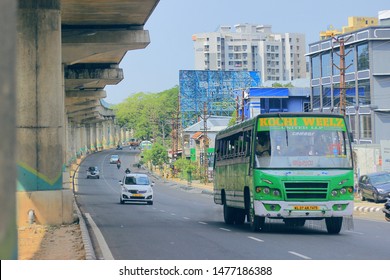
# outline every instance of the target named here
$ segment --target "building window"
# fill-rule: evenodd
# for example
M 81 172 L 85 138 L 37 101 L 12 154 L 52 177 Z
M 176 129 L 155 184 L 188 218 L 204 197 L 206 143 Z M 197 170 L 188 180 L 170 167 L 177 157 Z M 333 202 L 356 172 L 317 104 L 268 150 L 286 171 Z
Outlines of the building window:
M 320 99 L 320 87 L 313 87 L 312 90 L 313 101 L 312 99 L 313 104 L 312 108 L 319 108 L 321 107 L 320 102 L 321 102 Z
M 371 139 L 372 137 L 371 119 L 371 115 L 369 114 L 363 114 L 365 115 L 360 115 L 360 139 Z
M 346 94 L 345 99 L 346 97 L 346 106 L 355 106 L 357 102 L 356 101 L 356 96 L 355 81 L 351 81 L 346 83 L 346 88 L 345 90 Z
M 332 106 L 331 97 L 331 86 L 329 85 L 324 85 L 326 86 L 322 86 L 322 101 L 323 107 L 328 108 L 330 108 Z
M 312 75 L 312 79 L 319 78 L 320 76 L 320 56 L 318 55 L 311 57 Z
M 303 111 L 305 112 L 309 112 L 310 110 L 310 103 L 308 102 L 303 102 Z
M 335 108 L 339 108 L 340 106 L 340 85 L 339 83 L 335 83 L 334 85 L 333 83 L 333 107 Z
M 358 80 L 358 101 L 359 105 L 370 105 L 371 103 L 370 84 L 370 80 L 368 79 L 364 79 L 366 80 Z
M 345 66 L 346 68 L 345 73 L 352 73 L 356 71 L 355 69 L 356 69 L 354 62 L 355 54 L 355 49 L 351 47 L 352 48 L 346 48 L 345 51 Z
M 340 73 L 339 68 L 336 68 L 340 66 L 340 55 L 339 57 L 338 52 L 334 51 L 332 54 L 332 61 L 333 71 L 333 75 L 339 75 Z
M 358 137 L 355 126 L 356 124 L 355 120 L 356 116 L 355 114 L 351 114 L 346 116 L 348 124 L 349 130 L 352 134 L 353 139 L 352 139 L 356 144 Z
M 321 55 L 321 65 L 322 77 L 326 77 L 331 76 L 331 57 L 330 52 L 326 52 Z
M 357 60 L 358 58 L 357 66 L 357 70 L 360 71 L 369 69 L 369 60 L 368 47 L 368 43 L 366 43 L 357 46 Z

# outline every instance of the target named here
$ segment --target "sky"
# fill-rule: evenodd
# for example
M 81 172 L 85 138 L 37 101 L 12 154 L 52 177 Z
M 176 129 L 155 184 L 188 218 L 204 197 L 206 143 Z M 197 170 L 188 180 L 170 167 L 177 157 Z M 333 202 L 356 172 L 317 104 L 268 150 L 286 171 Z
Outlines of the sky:
M 209 0 L 160 0 L 160 1 L 143 28 L 149 31 L 151 43 L 144 49 L 128 51 L 118 66 L 123 69 L 124 79 L 117 85 L 104 87 L 107 93 L 105 101 L 112 104 L 117 104 L 122 102 L 128 97 L 137 92 L 156 93 L 169 89 L 179 84 L 179 70 L 194 70 L 194 55 L 192 35 L 197 33 L 214 32 L 219 26 L 224 25 L 232 26 L 244 23 L 259 25 L 272 25 L 272 33 L 302 33 L 306 35 L 306 48 L 311 43 L 319 41 L 319 32 L 327 30 L 331 26 L 339 30 L 348 25 L 348 16 L 377 17 L 380 10 L 390 10 L 390 0 L 372 0 L 368 1 L 356 0 L 323 0 L 319 1 L 309 0 Z

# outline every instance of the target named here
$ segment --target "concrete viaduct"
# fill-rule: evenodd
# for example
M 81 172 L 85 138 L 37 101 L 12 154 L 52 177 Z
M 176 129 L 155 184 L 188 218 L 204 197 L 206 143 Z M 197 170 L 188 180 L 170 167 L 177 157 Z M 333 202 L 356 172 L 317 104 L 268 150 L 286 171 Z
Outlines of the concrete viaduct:
M 112 147 L 130 136 L 128 132 L 115 125 L 115 117 L 113 111 L 102 105 L 101 99 L 106 97 L 105 86 L 118 84 L 123 78 L 123 71 L 118 66 L 127 51 L 146 48 L 150 42 L 149 34 L 144 25 L 158 4 L 159 0 L 13 0 L 2 0 L 0 4 L 0 32 L 2 39 L 0 50 L 0 123 L 2 139 L 0 145 L 0 204 L 4 210 L 0 212 L 0 259 L 15 258 L 17 255 L 17 226 L 28 223 L 30 210 L 34 211 L 34 219 L 41 224 L 58 224 L 71 223 L 73 219 L 73 194 L 69 184 L 73 165 L 88 153 Z

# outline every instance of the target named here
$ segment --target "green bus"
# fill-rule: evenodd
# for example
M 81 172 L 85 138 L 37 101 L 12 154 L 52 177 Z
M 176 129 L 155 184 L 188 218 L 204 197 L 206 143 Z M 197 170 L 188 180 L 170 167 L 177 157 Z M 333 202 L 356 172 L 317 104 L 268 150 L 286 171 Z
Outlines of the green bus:
M 147 140 L 143 140 L 145 141 L 141 141 L 139 145 L 140 149 L 143 150 L 147 150 L 152 148 L 152 142 Z
M 223 205 L 223 213 L 225 224 L 243 224 L 246 217 L 253 232 L 264 228 L 266 218 L 283 220 L 286 226 L 304 226 L 307 220 L 325 220 L 326 228 L 329 234 L 338 234 L 342 228 L 343 218 L 351 218 L 353 213 L 354 183 L 354 176 L 351 143 L 344 117 L 340 115 L 317 113 L 272 113 L 260 115 L 220 131 L 216 136 L 215 143 L 214 174 L 214 203 Z

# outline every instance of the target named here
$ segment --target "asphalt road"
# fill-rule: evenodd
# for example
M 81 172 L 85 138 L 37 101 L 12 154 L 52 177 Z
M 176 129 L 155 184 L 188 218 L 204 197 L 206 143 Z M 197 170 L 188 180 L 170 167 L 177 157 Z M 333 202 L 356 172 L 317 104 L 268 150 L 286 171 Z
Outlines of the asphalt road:
M 328 235 L 323 221 L 310 221 L 302 228 L 288 228 L 281 222 L 268 222 L 265 230 L 258 233 L 251 232 L 247 223 L 241 226 L 228 226 L 223 221 L 222 206 L 214 204 L 212 195 L 196 188 L 189 188 L 179 184 L 163 180 L 150 174 L 155 183 L 154 192 L 154 206 L 140 203 L 127 203 L 122 206 L 119 202 L 119 180 L 123 178 L 125 168 L 129 166 L 132 171 L 140 171 L 132 165 L 138 161 L 138 152 L 126 149 L 122 151 L 106 151 L 89 156 L 81 165 L 75 192 L 77 201 L 82 212 L 87 215 L 96 227 L 92 234 L 97 257 L 101 259 L 112 258 L 118 260 L 248 260 L 299 260 L 303 259 L 326 260 L 390 260 L 390 224 L 381 219 L 381 213 L 363 213 L 356 215 L 351 228 L 344 227 L 339 235 Z M 95 165 L 99 166 L 101 173 L 100 179 L 86 179 L 86 168 Z M 121 156 L 122 166 L 118 171 L 115 165 L 109 164 L 109 155 L 117 153 Z

